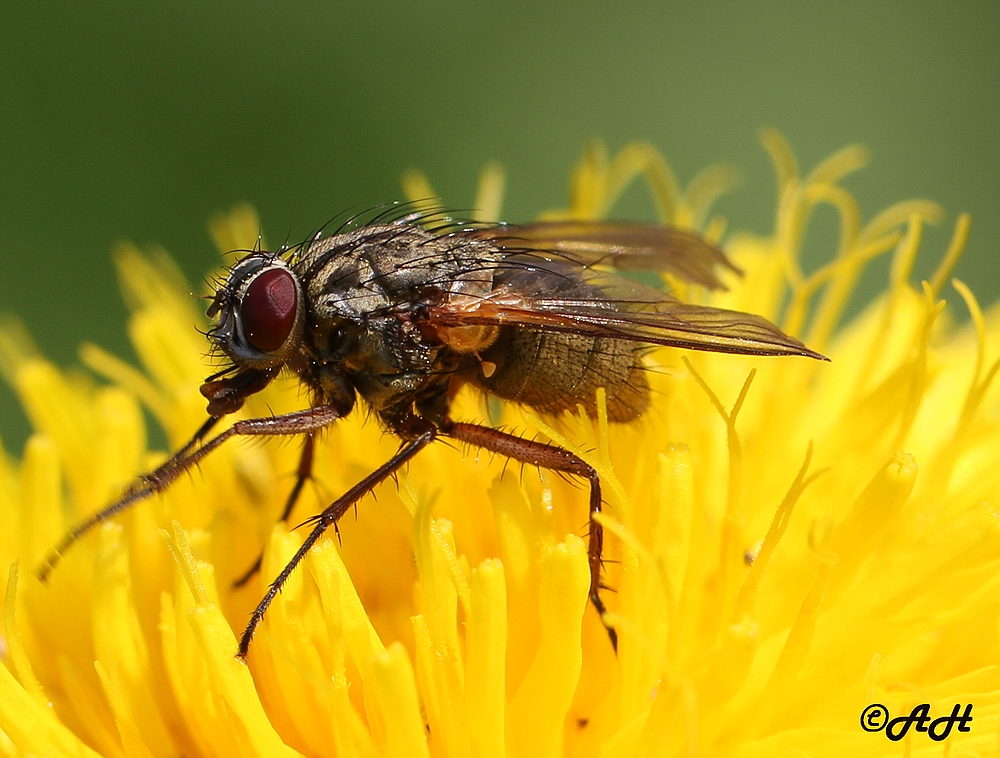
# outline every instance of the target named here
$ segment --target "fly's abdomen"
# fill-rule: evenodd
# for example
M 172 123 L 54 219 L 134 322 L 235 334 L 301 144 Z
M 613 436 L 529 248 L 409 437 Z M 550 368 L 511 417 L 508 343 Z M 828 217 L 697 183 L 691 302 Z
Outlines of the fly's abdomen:
M 478 379 L 482 387 L 501 398 L 525 404 L 543 413 L 575 412 L 581 404 L 591 416 L 596 416 L 596 393 L 599 386 L 606 389 L 608 418 L 613 422 L 628 422 L 642 415 L 649 403 L 648 385 L 635 343 L 612 338 L 583 336 L 574 334 L 531 331 L 523 328 L 502 328 L 496 341 L 480 355 L 482 362 Z M 482 369 L 483 364 L 491 369 L 489 377 Z

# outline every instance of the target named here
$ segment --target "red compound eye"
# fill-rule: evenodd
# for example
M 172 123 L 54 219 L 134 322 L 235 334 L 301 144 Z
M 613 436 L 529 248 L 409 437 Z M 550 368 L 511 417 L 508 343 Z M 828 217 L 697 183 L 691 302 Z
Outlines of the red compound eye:
M 272 352 L 278 350 L 286 341 L 294 325 L 297 312 L 297 288 L 292 274 L 284 268 L 271 268 L 258 275 L 250 285 L 242 301 L 240 315 L 244 333 L 251 345 L 264 352 Z

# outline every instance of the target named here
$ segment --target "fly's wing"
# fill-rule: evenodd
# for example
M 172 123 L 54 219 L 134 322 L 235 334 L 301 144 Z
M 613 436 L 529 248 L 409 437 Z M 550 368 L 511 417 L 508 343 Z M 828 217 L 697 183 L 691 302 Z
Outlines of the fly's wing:
M 741 312 L 683 303 L 658 290 L 614 275 L 595 272 L 572 262 L 526 253 L 506 257 L 495 273 L 493 293 L 485 297 L 431 307 L 425 314 L 430 324 L 446 329 L 465 326 L 517 326 L 536 330 L 612 338 L 708 351 L 761 355 L 798 355 L 827 360 L 762 317 Z
M 723 252 L 693 233 L 670 227 L 637 223 L 571 220 L 567 221 L 540 222 L 522 225 L 498 225 L 475 230 L 471 235 L 489 241 L 501 250 L 513 253 L 520 251 L 549 252 L 561 258 L 588 267 L 604 263 L 622 271 L 650 270 L 670 273 L 686 281 L 713 289 L 726 289 L 716 273 L 716 267 L 720 266 L 740 275 L 742 271 L 730 262 Z

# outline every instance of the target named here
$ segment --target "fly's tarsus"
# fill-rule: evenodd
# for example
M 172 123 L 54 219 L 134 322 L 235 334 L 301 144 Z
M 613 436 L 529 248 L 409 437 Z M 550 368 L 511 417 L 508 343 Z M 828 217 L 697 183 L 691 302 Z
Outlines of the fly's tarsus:
M 241 638 L 237 658 L 245 659 L 255 630 L 262 620 L 269 606 L 296 567 L 328 528 L 335 525 L 346 511 L 361 498 L 394 473 L 436 437 L 438 431 L 429 424 L 425 431 L 415 439 L 408 442 L 389 460 L 345 493 L 310 521 L 315 525 L 299 549 L 271 584 L 255 610 Z

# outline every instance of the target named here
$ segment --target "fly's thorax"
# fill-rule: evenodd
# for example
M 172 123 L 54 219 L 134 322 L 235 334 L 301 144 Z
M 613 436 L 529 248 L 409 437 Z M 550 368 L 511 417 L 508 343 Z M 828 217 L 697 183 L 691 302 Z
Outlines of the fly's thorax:
M 330 373 L 341 372 L 374 410 L 381 411 L 422 392 L 461 364 L 464 355 L 488 347 L 496 339 L 496 327 L 459 327 L 440 334 L 422 318 L 433 307 L 468 308 L 492 294 L 496 270 L 502 256 L 495 246 L 460 231 L 438 235 L 408 223 L 372 225 L 312 242 L 297 258 L 293 267 L 305 290 L 308 324 L 304 349 Z
M 502 255 L 491 245 L 458 232 L 436 235 L 412 224 L 386 224 L 369 226 L 315 241 L 301 255 L 294 267 L 306 289 L 309 306 L 317 319 L 338 318 L 357 319 L 426 304 L 451 303 L 486 297 L 492 291 L 494 271 Z
M 356 390 L 341 367 L 333 363 L 326 363 L 301 357 L 290 363 L 290 367 L 295 371 L 304 385 L 311 391 L 313 405 L 329 405 L 337 408 L 341 416 L 347 416 L 354 406 L 356 398 Z
M 353 319 L 325 319 L 312 326 L 304 336 L 303 351 L 311 358 L 299 367 L 293 366 L 305 382 L 325 395 L 342 395 L 342 380 L 355 389 L 376 412 L 397 403 L 403 398 L 417 391 L 430 380 L 437 378 L 440 346 L 427 341 L 412 322 L 392 316 L 382 316 Z
M 280 256 L 265 252 L 255 252 L 241 259 L 231 270 L 223 286 L 217 292 L 207 315 L 218 318 L 208 335 L 215 345 L 229 356 L 236 366 L 243 368 L 266 369 L 282 365 L 297 352 L 301 343 L 305 320 L 302 286 L 294 271 Z

